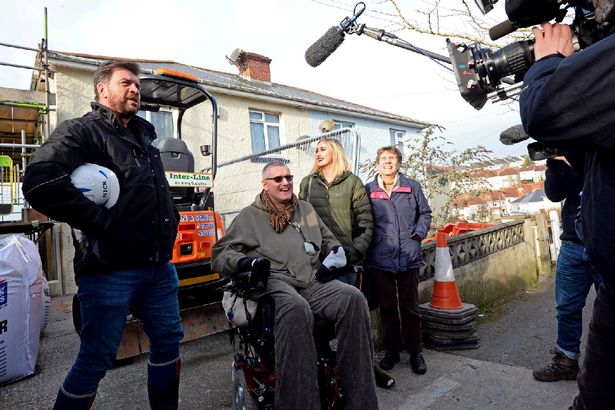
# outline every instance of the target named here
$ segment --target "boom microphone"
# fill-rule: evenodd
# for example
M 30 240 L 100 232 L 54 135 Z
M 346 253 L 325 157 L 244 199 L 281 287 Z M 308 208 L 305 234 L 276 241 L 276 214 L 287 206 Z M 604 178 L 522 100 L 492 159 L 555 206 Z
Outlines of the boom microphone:
M 316 67 L 324 62 L 341 44 L 344 40 L 344 31 L 338 26 L 332 27 L 321 37 L 308 48 L 305 53 L 305 59 L 308 64 L 313 67 Z
M 489 29 L 489 35 L 491 40 L 495 41 L 504 36 L 513 32 L 518 28 L 509 20 L 505 20 L 500 23 L 494 26 Z
M 522 124 L 518 124 L 510 127 L 500 133 L 500 142 L 506 145 L 512 145 L 523 141 L 528 139 L 529 135 L 524 131 Z

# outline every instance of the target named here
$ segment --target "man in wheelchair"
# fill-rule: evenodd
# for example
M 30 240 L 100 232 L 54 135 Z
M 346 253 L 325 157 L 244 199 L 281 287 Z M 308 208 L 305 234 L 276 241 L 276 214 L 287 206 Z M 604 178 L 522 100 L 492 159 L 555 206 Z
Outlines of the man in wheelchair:
M 262 190 L 251 205 L 243 209 L 213 249 L 213 270 L 227 276 L 234 276 L 237 272 L 254 271 L 269 268 L 270 272 L 266 287 L 261 293 L 273 299 L 274 315 L 275 407 L 281 409 L 320 409 L 320 402 L 317 375 L 317 358 L 313 335 L 314 314 L 333 323 L 338 341 L 336 357 L 340 385 L 345 397 L 345 409 L 378 409 L 373 370 L 373 346 L 368 308 L 365 298 L 358 289 L 335 279 L 347 264 L 345 252 L 328 228 L 324 225 L 310 204 L 297 198 L 293 193 L 293 178 L 287 166 L 280 162 L 271 162 L 264 167 L 262 173 Z

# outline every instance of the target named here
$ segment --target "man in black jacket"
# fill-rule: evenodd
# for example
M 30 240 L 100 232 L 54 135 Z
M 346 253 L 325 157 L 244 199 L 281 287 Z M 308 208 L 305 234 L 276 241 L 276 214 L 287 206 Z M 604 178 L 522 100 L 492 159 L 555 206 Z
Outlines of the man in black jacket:
M 105 62 L 94 74 L 95 101 L 91 112 L 80 118 L 65 121 L 58 126 L 47 141 L 33 154 L 25 173 L 23 193 L 33 207 L 53 219 L 68 223 L 74 229 L 75 249 L 74 267 L 77 280 L 82 323 L 80 351 L 57 396 L 54 409 L 89 409 L 93 401 L 100 381 L 113 364 L 129 310 L 141 320 L 150 342 L 148 369 L 148 390 L 151 408 L 177 409 L 179 377 L 179 343 L 183 336 L 177 296 L 178 282 L 177 272 L 169 261 L 177 231 L 178 215 L 171 197 L 158 150 L 150 145 L 156 134 L 151 124 L 136 115 L 140 106 L 139 66 L 135 62 Z M 109 168 L 117 175 L 120 185 L 120 194 L 117 203 L 109 209 L 97 205 L 88 199 L 72 184 L 70 174 L 83 163 L 94 163 Z
M 552 351 L 553 355 L 552 362 L 543 368 L 534 370 L 533 378 L 542 381 L 575 380 L 579 369 L 578 362 L 582 329 L 582 311 L 592 284 L 598 289 L 601 279 L 598 272 L 589 258 L 588 253 L 575 231 L 576 218 L 581 199 L 582 179 L 577 176 L 565 157 L 561 156 L 547 160 L 547 166 L 545 184 L 545 191 L 547 198 L 553 202 L 565 201 L 561 210 L 563 231 L 560 237 L 562 242 L 557 259 L 556 282 L 557 323 L 558 333 L 556 346 Z
M 578 377 L 579 393 L 573 406 L 578 409 L 591 408 L 611 408 L 615 399 L 615 323 L 615 233 L 615 162 L 612 157 L 615 150 L 615 94 L 615 39 L 613 27 L 615 20 L 615 0 L 594 0 L 596 21 L 603 26 L 608 36 L 573 56 L 571 29 L 567 26 L 559 24 L 543 24 L 543 30 L 534 27 L 536 62 L 525 75 L 523 90 L 520 97 L 520 111 L 525 130 L 532 138 L 565 151 L 584 154 L 584 181 L 582 199 L 582 211 L 583 241 L 603 280 L 596 297 L 583 364 Z

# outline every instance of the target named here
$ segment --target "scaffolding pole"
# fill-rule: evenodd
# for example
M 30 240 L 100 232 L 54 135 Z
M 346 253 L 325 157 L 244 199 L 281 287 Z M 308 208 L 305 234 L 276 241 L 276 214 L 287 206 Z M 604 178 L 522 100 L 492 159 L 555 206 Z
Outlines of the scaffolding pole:
M 45 126 L 41 128 L 42 143 L 50 136 L 50 107 L 50 98 L 49 75 L 52 71 L 49 69 L 48 56 L 48 31 L 47 6 L 44 9 L 44 35 L 38 48 L 34 48 L 18 45 L 0 42 L 0 46 L 24 50 L 37 52 L 40 57 L 40 67 L 34 67 L 6 62 L 0 61 L 0 66 L 5 66 L 35 70 L 43 73 L 44 77 L 45 97 L 45 105 L 39 104 L 34 104 L 19 102 L 3 102 L 2 105 L 9 105 L 24 108 L 38 108 L 44 115 Z

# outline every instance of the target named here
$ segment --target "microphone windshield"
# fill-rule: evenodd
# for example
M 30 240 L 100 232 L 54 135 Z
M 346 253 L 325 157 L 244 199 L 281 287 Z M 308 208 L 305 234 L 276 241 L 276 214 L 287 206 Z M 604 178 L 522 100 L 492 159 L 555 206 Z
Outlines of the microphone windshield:
M 500 23 L 494 26 L 489 29 L 489 33 L 490 39 L 494 41 L 502 37 L 515 31 L 517 29 L 510 20 L 505 20 Z
M 512 145 L 523 141 L 528 139 L 529 135 L 525 133 L 524 129 L 521 123 L 508 128 L 500 133 L 500 142 L 506 145 Z
M 335 26 L 330 28 L 327 32 L 307 49 L 305 53 L 305 59 L 308 64 L 313 67 L 316 67 L 326 60 L 341 44 L 344 40 L 344 33 L 340 27 Z

